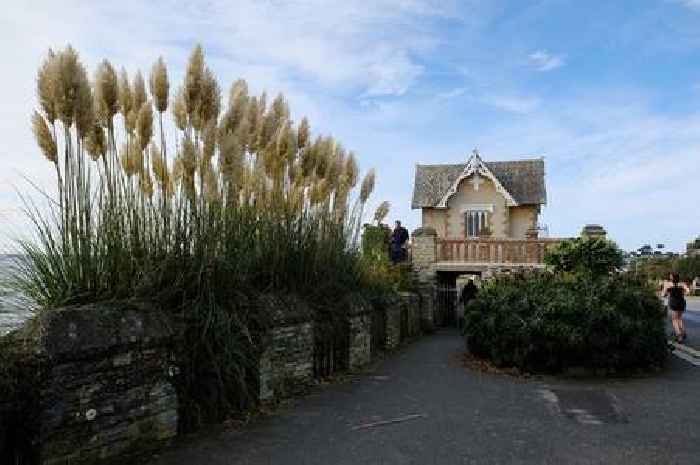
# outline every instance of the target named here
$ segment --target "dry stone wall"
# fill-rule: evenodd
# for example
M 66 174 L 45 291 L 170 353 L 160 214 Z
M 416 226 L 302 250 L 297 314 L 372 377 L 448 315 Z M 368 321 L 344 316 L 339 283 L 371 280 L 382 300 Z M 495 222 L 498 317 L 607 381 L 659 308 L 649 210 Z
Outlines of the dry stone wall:
M 120 464 L 134 458 L 144 457 L 169 443 L 178 433 L 178 400 L 176 386 L 177 372 L 175 355 L 182 345 L 181 330 L 166 313 L 144 304 L 112 303 L 59 309 L 41 314 L 34 323 L 41 329 L 32 357 L 36 364 L 32 369 L 36 381 L 31 408 L 19 407 L 15 399 L 0 395 L 0 462 L 51 465 Z M 302 302 L 289 298 L 260 299 L 261 311 L 272 311 L 274 323 L 263 336 L 264 342 L 259 358 L 259 401 L 270 402 L 303 392 L 314 380 L 314 362 L 318 328 L 308 307 Z M 421 298 L 415 294 L 404 293 L 384 300 L 381 305 L 373 305 L 359 297 L 353 297 L 344 302 L 348 307 L 346 367 L 356 371 L 370 362 L 379 345 L 391 350 L 399 346 L 402 338 L 415 336 L 421 332 Z M 13 453 L 6 442 L 14 440 L 7 430 L 8 418 L 23 416 L 37 457 L 19 462 L 5 452 Z
M 259 311 L 269 312 L 275 322 L 264 337 L 263 350 L 259 357 L 259 400 L 264 403 L 270 403 L 283 398 L 302 393 L 313 380 L 314 329 L 311 310 L 305 302 L 292 296 L 278 296 L 268 295 L 260 298 L 258 303 Z
M 402 335 L 402 339 L 417 337 L 421 332 L 421 321 L 422 317 L 421 313 L 420 298 L 418 294 L 406 292 L 402 292 L 399 296 L 399 300 L 401 308 L 402 316 L 404 319 L 404 330 Z
M 121 463 L 125 457 L 142 455 L 161 447 L 176 435 L 178 422 L 178 401 L 173 381 L 172 350 L 176 332 L 164 314 L 149 307 L 122 304 L 71 308 L 47 312 L 40 319 L 43 334 L 38 345 L 46 366 L 39 399 L 40 422 L 38 442 L 41 465 L 70 464 Z
M 259 399 L 263 402 L 269 402 L 302 392 L 313 381 L 313 360 L 314 340 L 313 325 L 310 321 L 302 323 L 289 324 L 271 329 L 269 344 L 260 357 L 259 366 Z
M 372 310 L 369 304 L 362 299 L 358 298 L 353 302 L 349 315 L 349 370 L 357 370 L 366 365 L 371 361 L 372 348 L 371 346 L 372 318 L 370 313 Z

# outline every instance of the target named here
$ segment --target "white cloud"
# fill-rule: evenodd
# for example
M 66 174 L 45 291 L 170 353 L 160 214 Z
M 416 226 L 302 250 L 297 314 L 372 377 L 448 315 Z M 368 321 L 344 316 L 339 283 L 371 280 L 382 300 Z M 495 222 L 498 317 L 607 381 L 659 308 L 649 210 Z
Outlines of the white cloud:
M 437 99 L 448 100 L 453 99 L 459 97 L 463 95 L 467 92 L 467 87 L 458 87 L 448 91 L 440 92 L 436 94 Z
M 224 91 L 237 78 L 246 77 L 253 91 L 284 92 L 290 101 L 295 118 L 307 114 L 315 131 L 350 135 L 345 141 L 351 148 L 359 137 L 344 125 L 353 124 L 365 128 L 358 120 L 348 123 L 354 100 L 365 98 L 392 98 L 405 96 L 423 75 L 422 57 L 428 55 L 438 45 L 431 21 L 447 18 L 456 19 L 458 2 L 433 0 L 380 0 L 369 2 L 349 2 L 318 0 L 295 0 L 287 2 L 272 0 L 250 0 L 194 2 L 172 0 L 155 4 L 133 0 L 126 0 L 118 4 L 99 2 L 89 4 L 41 1 L 29 6 L 21 2 L 9 2 L 0 21 L 0 46 L 10 67 L 3 73 L 0 91 L 0 153 L 3 158 L 3 170 L 0 175 L 0 245 L 24 229 L 15 187 L 27 191 L 20 175 L 26 175 L 41 186 L 51 188 L 54 175 L 35 147 L 29 124 L 29 116 L 35 104 L 35 72 L 49 47 L 60 48 L 70 43 L 78 50 L 90 73 L 104 56 L 133 73 L 138 68 L 147 72 L 156 57 L 163 55 L 168 63 L 174 90 L 181 80 L 184 64 L 193 45 L 200 41 Z M 388 108 L 375 115 L 387 114 Z
M 404 94 L 423 72 L 423 67 L 414 63 L 410 58 L 405 51 L 389 50 L 381 50 L 377 52 L 378 58 L 368 65 L 366 70 L 367 76 L 372 80 L 367 83 L 366 96 L 372 96 L 393 95 L 400 96 Z
M 505 111 L 513 113 L 524 114 L 533 112 L 539 107 L 541 102 L 539 98 L 528 96 L 506 95 L 487 95 L 480 98 L 481 102 Z
M 530 64 L 534 66 L 538 70 L 544 72 L 556 69 L 564 65 L 565 61 L 563 55 L 553 55 L 545 50 L 537 50 L 528 56 Z
M 12 186 L 25 186 L 21 173 L 43 186 L 52 186 L 53 173 L 34 145 L 28 119 L 35 102 L 35 71 L 47 48 L 73 44 L 90 70 L 105 56 L 130 70 L 148 70 L 155 57 L 164 55 L 172 72 L 173 90 L 181 80 L 182 70 L 193 43 L 201 42 L 224 91 L 238 77 L 246 78 L 254 92 L 286 93 L 296 118 L 307 113 L 315 132 L 331 133 L 357 153 L 362 167 L 377 166 L 379 178 L 373 203 L 392 201 L 391 219 L 403 219 L 411 227 L 419 225 L 419 213 L 409 210 L 415 162 L 459 162 L 476 145 L 489 160 L 546 155 L 550 204 L 545 211 L 552 235 L 576 234 L 585 222 L 602 222 L 625 247 L 633 247 L 644 237 L 679 246 L 700 230 L 700 216 L 689 214 L 680 222 L 667 206 L 691 201 L 697 194 L 690 179 L 700 178 L 700 115 L 690 114 L 663 117 L 647 93 L 627 94 L 597 87 L 586 98 L 564 91 L 561 97 L 541 98 L 521 80 L 523 49 L 513 50 L 486 31 L 486 23 L 500 17 L 501 9 L 492 2 L 471 1 L 463 19 L 456 9 L 467 1 L 417 0 L 381 0 L 362 2 L 315 0 L 249 0 L 194 2 L 171 0 L 157 4 L 126 0 L 116 3 L 36 2 L 29 8 L 22 2 L 8 2 L 0 21 L 0 44 L 6 64 L 0 88 L 0 155 L 4 164 L 0 176 L 0 248 L 4 235 L 24 231 L 20 203 Z M 547 72 L 565 65 L 565 57 L 526 43 L 528 66 Z M 459 41 L 449 43 L 454 33 L 436 22 L 447 18 L 460 22 Z M 452 72 L 460 63 L 466 66 L 459 77 Z M 485 16 L 478 3 L 496 11 Z M 689 8 L 700 1 L 683 1 Z M 573 84 L 591 85 L 582 78 Z M 509 113 L 493 113 L 493 107 Z
M 700 10 L 700 0 L 675 0 L 679 3 L 687 7 Z

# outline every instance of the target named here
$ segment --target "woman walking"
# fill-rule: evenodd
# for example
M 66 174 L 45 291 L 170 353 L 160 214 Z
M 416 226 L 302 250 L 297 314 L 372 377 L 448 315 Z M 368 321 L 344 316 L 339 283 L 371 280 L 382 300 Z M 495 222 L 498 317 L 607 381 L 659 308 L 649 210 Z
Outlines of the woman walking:
M 684 341 L 687 338 L 684 323 L 682 317 L 686 307 L 685 295 L 689 293 L 689 290 L 685 283 L 680 283 L 679 274 L 677 273 L 671 273 L 670 277 L 671 285 L 667 285 L 663 295 L 668 297 L 668 306 L 671 311 L 672 323 L 676 338 L 679 343 Z

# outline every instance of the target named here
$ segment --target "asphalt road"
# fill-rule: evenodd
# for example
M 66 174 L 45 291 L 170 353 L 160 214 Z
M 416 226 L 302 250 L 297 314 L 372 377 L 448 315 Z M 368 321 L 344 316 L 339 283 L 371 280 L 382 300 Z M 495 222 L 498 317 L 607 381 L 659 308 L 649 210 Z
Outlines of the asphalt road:
M 684 314 L 684 320 L 688 337 L 685 344 L 697 350 L 700 350 L 700 297 L 692 297 L 687 299 L 687 310 Z
M 289 465 L 412 464 L 430 465 L 483 464 L 636 464 L 700 464 L 700 420 L 697 397 L 700 392 L 700 368 L 671 356 L 667 370 L 659 374 L 631 379 L 579 380 L 542 377 L 525 379 L 474 371 L 462 365 L 463 341 L 455 331 L 444 331 L 419 340 L 348 383 L 317 388 L 313 393 L 274 415 L 255 420 L 241 430 L 221 430 L 180 440 L 179 445 L 153 460 L 152 465 L 231 464 Z

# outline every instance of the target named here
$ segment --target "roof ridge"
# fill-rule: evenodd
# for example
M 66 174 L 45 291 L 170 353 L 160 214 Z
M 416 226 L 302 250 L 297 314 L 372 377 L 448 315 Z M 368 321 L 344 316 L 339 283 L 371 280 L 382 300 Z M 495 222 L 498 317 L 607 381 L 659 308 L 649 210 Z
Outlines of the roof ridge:
M 463 166 L 467 164 L 466 162 L 464 163 L 454 163 L 434 164 L 426 164 L 416 163 L 416 166 L 427 167 L 435 167 L 456 166 Z
M 541 157 L 537 158 L 531 158 L 511 160 L 482 160 L 485 164 L 496 163 L 509 163 L 532 162 L 545 162 L 544 158 Z M 416 163 L 416 166 L 425 167 L 436 167 L 459 166 L 466 166 L 467 162 L 462 163 L 448 163 L 426 164 Z

